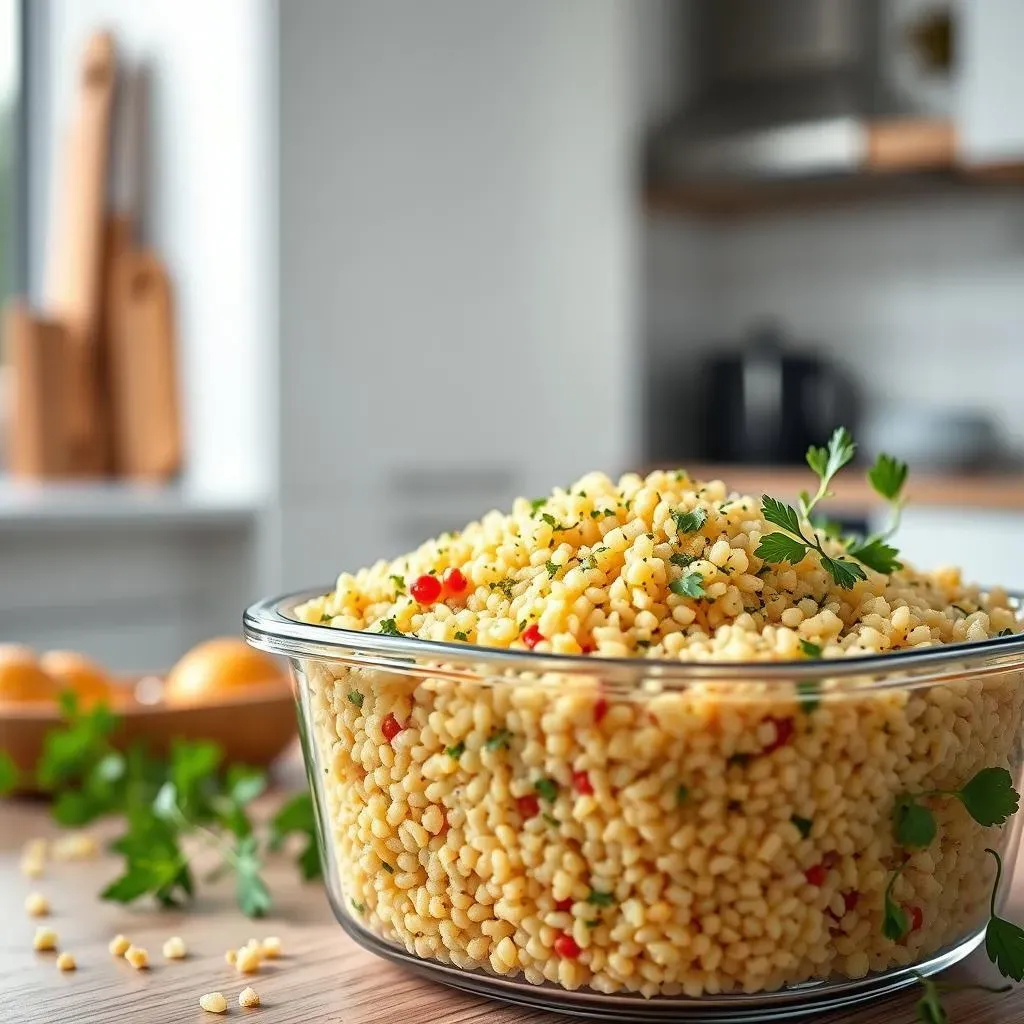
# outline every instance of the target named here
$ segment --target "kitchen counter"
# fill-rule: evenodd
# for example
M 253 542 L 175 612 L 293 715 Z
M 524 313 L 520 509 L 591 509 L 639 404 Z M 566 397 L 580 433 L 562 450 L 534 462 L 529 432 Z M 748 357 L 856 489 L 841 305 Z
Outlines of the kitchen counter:
M 906 484 L 908 504 L 915 507 L 961 507 L 1024 512 L 1024 473 L 1017 471 L 1003 473 L 955 474 L 916 472 L 912 470 Z M 684 462 L 683 466 L 694 480 L 723 480 L 731 491 L 758 496 L 766 493 L 793 502 L 801 490 L 814 489 L 815 477 L 806 467 L 779 467 L 708 464 Z M 835 477 L 831 489 L 835 495 L 824 508 L 854 513 L 875 509 L 883 504 L 866 481 L 866 468 L 850 467 Z M 674 469 L 679 467 L 660 464 L 643 469 L 643 473 L 655 468 Z
M 295 869 L 282 855 L 267 866 L 265 876 L 276 903 L 270 917 L 258 923 L 245 919 L 235 907 L 229 882 L 200 886 L 201 898 L 186 911 L 127 908 L 99 901 L 95 895 L 117 870 L 111 858 L 49 865 L 44 879 L 26 880 L 19 871 L 20 848 L 30 837 L 55 835 L 44 804 L 36 802 L 0 802 L 0 941 L 0 1020 L 7 1024 L 48 1024 L 73 1017 L 75 1024 L 106 1024 L 119 1019 L 152 1024 L 186 1024 L 219 1019 L 198 1008 L 201 994 L 220 990 L 229 1001 L 228 1020 L 243 1015 L 270 1024 L 471 1024 L 571 1024 L 574 1018 L 514 1007 L 473 997 L 428 981 L 361 950 L 333 920 L 320 884 L 297 884 Z M 954 1024 L 983 1024 L 1024 1020 L 1024 989 L 1005 996 L 961 990 L 943 997 Z M 56 970 L 54 953 L 34 953 L 31 940 L 39 919 L 28 918 L 22 906 L 29 891 L 41 891 L 51 902 L 52 915 L 44 920 L 58 932 L 61 948 L 74 952 L 79 970 L 65 974 Z M 858 1010 L 825 1018 L 850 1024 L 912 1024 L 917 987 Z M 259 974 L 242 976 L 224 962 L 225 950 L 268 935 L 281 936 L 285 956 L 265 964 Z M 108 954 L 107 943 L 118 932 L 149 950 L 152 968 L 139 972 Z M 980 949 L 947 976 L 949 980 L 999 981 Z M 190 951 L 185 961 L 163 961 L 160 947 L 170 935 L 182 935 Z M 255 988 L 264 1003 L 260 1010 L 239 1011 L 236 997 L 247 984 Z M 1024 915 L 1024 875 L 1020 873 L 1007 915 L 1019 921 Z

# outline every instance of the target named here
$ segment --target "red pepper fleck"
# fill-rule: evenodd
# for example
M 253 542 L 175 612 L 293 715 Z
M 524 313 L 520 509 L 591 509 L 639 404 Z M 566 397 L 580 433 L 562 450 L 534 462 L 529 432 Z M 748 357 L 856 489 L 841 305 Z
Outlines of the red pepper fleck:
M 594 709 L 594 719 L 595 723 L 600 723 L 607 713 L 608 709 L 608 703 L 606 699 L 602 697 L 595 702 Z
M 851 890 L 843 893 L 845 912 L 849 913 L 855 909 L 859 900 L 859 892 Z
M 586 771 L 578 771 L 573 773 L 573 786 L 581 795 L 593 795 L 594 790 Z
M 923 912 L 921 908 L 917 906 L 912 906 L 908 908 L 910 916 L 910 932 L 918 931 L 923 925 Z
M 593 653 L 595 650 L 594 644 L 586 643 L 581 645 L 581 653 L 585 655 Z
M 827 870 L 824 864 L 818 864 L 808 868 L 805 872 L 805 877 L 808 884 L 819 887 L 823 885 L 827 878 Z
M 457 568 L 451 568 L 446 573 L 444 577 L 444 586 L 446 591 L 454 596 L 462 593 L 468 588 L 468 581 L 464 574 Z
M 388 713 L 381 724 L 381 730 L 386 740 L 390 743 L 402 731 L 403 727 L 397 720 L 392 713 Z
M 428 605 L 436 602 L 441 595 L 442 585 L 436 576 L 425 574 L 417 578 L 410 587 L 410 594 L 419 604 Z
M 528 794 L 517 798 L 516 804 L 520 815 L 523 819 L 528 819 L 537 816 L 540 812 L 540 806 L 538 798 L 532 794 Z
M 764 748 L 763 753 L 768 754 L 786 745 L 791 739 L 795 731 L 795 726 L 793 720 L 789 718 L 774 718 L 769 719 L 775 725 L 776 733 L 776 737 L 774 741 Z
M 571 898 L 556 901 L 555 907 L 558 912 L 567 912 L 571 910 L 574 902 Z
M 528 648 L 532 649 L 545 639 L 541 633 L 538 625 L 535 623 L 525 629 L 521 634 L 521 638 Z
M 575 959 L 581 954 L 581 949 L 572 937 L 564 933 L 560 933 L 555 939 L 553 945 L 555 953 L 564 958 L 569 959 Z

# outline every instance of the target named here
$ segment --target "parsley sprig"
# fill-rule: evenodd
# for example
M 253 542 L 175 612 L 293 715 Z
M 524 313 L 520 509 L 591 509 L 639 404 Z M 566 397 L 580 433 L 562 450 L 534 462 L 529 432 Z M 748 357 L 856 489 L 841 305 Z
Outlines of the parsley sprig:
M 218 854 L 221 861 L 213 875 L 234 874 L 238 904 L 247 916 L 262 916 L 270 908 L 270 894 L 261 876 L 264 852 L 275 849 L 286 834 L 297 831 L 312 838 L 299 861 L 304 878 L 318 877 L 321 869 L 310 794 L 300 794 L 283 807 L 271 825 L 269 841 L 263 843 L 249 814 L 249 805 L 266 789 L 266 773 L 249 766 L 225 763 L 222 749 L 207 741 L 174 741 L 166 758 L 155 758 L 138 742 L 124 754 L 112 746 L 111 737 L 120 722 L 103 704 L 84 713 L 72 693 L 61 696 L 64 724 L 48 733 L 36 772 L 37 784 L 53 795 L 52 814 L 62 826 L 81 826 L 103 817 L 120 817 L 127 828 L 110 846 L 123 860 L 123 872 L 101 892 L 101 898 L 126 904 L 149 895 L 166 907 L 193 897 L 195 887 L 190 850 L 197 841 Z
M 915 1005 L 917 1018 L 925 1024 L 948 1024 L 949 1019 L 948 1014 L 941 1002 L 940 992 L 946 992 L 971 990 L 983 991 L 995 994 L 1004 994 L 1012 989 L 1012 985 L 998 986 L 991 986 L 969 983 L 951 983 L 938 981 L 914 971 L 914 974 L 924 991 Z
M 762 499 L 762 514 L 765 520 L 783 531 L 765 534 L 755 553 L 768 564 L 798 563 L 812 551 L 817 553 L 821 564 L 837 586 L 849 590 L 859 581 L 867 578 L 863 566 L 888 575 L 902 567 L 897 557 L 898 551 L 887 542 L 897 528 L 904 501 L 903 490 L 908 470 L 907 465 L 885 454 L 880 455 L 867 474 L 874 491 L 889 502 L 894 511 L 892 521 L 886 531 L 863 538 L 847 538 L 845 555 L 832 556 L 825 551 L 820 536 L 830 536 L 829 532 L 815 525 L 814 510 L 821 501 L 832 496 L 830 487 L 835 475 L 853 460 L 857 447 L 847 429 L 839 426 L 833 433 L 826 447 L 810 447 L 806 455 L 807 466 L 818 476 L 819 484 L 813 496 L 804 490 L 799 497 L 799 510 L 766 494 Z

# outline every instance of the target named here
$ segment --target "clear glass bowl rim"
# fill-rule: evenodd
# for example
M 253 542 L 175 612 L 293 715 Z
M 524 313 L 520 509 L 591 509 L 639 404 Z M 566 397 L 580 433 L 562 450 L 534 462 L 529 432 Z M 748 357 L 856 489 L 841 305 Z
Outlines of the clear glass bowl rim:
M 1024 667 L 1024 633 L 980 641 L 836 659 L 788 661 L 690 662 L 642 658 L 597 658 L 587 655 L 565 655 L 501 649 L 352 630 L 305 623 L 294 617 L 295 607 L 330 592 L 327 586 L 261 600 L 248 607 L 243 616 L 243 633 L 248 643 L 269 653 L 289 657 L 333 661 L 396 672 L 438 671 L 449 676 L 513 683 L 513 673 L 548 674 L 594 677 L 626 687 L 655 680 L 661 690 L 684 689 L 696 683 L 741 684 L 775 682 L 828 681 L 842 691 L 842 680 L 855 681 L 858 697 L 867 690 L 925 686 L 969 676 L 981 676 Z M 1024 596 L 1011 592 L 1011 601 L 1019 606 Z

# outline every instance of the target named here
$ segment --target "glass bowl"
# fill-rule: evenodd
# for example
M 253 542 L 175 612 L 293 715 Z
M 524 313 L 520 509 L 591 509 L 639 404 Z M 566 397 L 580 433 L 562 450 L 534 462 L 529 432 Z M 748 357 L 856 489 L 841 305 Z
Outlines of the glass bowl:
M 249 643 L 290 660 L 307 771 L 314 794 L 329 898 L 344 929 L 362 946 L 452 985 L 512 1002 L 611 1020 L 764 1021 L 846 1007 L 903 987 L 966 956 L 982 940 L 995 868 L 986 845 L 1002 853 L 1006 892 L 1016 857 L 1017 824 L 984 828 L 952 796 L 925 797 L 939 827 L 928 848 L 907 851 L 894 838 L 892 815 L 898 796 L 958 789 L 983 767 L 1007 767 L 1019 789 L 1024 701 L 1024 638 L 1018 636 L 868 657 L 794 663 L 690 663 L 560 656 L 441 643 L 303 624 L 292 610 L 326 588 L 253 605 L 243 619 Z M 890 892 L 910 931 L 897 942 L 883 935 L 884 894 Z

